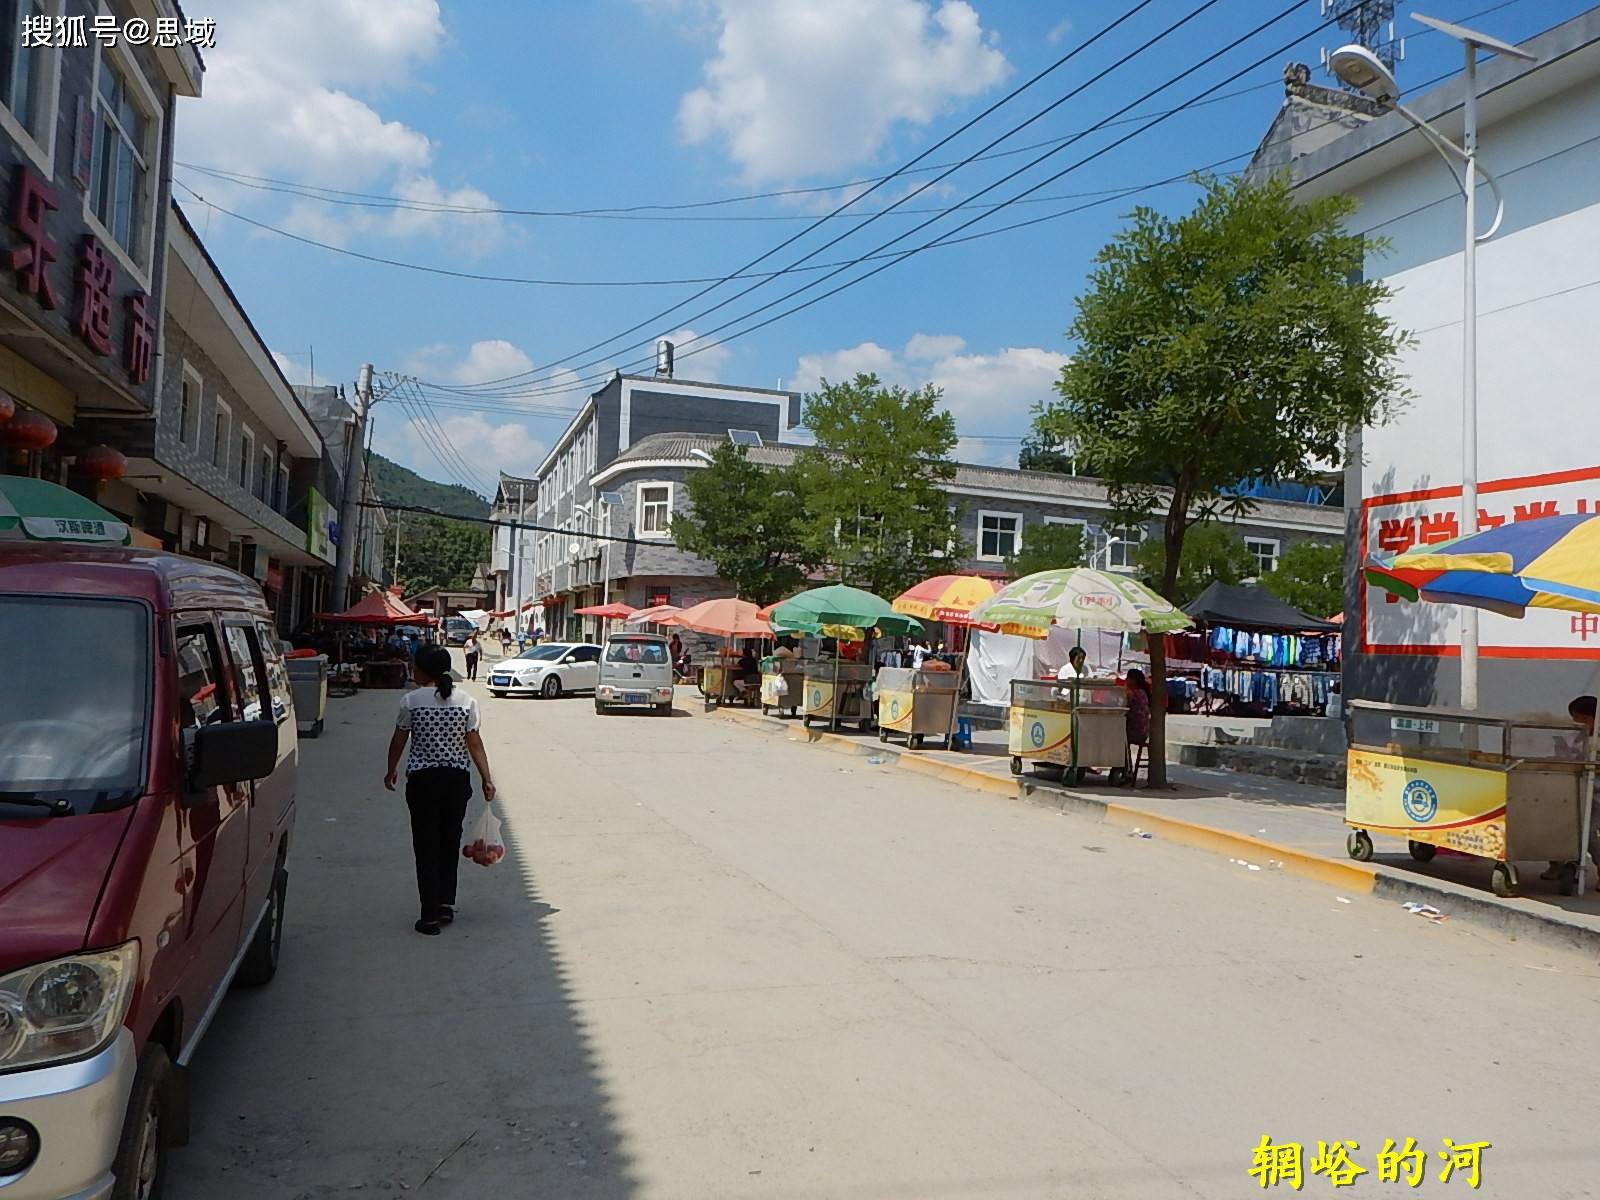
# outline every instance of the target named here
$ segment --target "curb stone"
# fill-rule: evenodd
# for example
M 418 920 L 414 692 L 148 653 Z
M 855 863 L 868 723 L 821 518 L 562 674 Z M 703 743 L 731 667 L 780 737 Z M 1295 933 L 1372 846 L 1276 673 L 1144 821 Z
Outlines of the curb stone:
M 770 733 L 787 733 L 789 741 L 808 743 L 833 752 L 859 757 L 894 755 L 897 768 L 1030 803 L 1088 816 L 1119 828 L 1148 830 L 1162 839 L 1216 854 L 1282 862 L 1284 871 L 1353 894 L 1396 903 L 1419 901 L 1442 909 L 1452 918 L 1514 938 L 1587 953 L 1600 953 L 1600 930 L 1573 920 L 1559 910 L 1530 911 L 1445 881 L 1430 880 L 1385 867 L 1323 857 L 1254 837 L 1174 818 L 1126 803 L 1026 778 L 1000 777 L 977 769 L 925 758 L 894 743 L 880 743 L 787 723 L 752 712 L 718 709 L 715 714 Z

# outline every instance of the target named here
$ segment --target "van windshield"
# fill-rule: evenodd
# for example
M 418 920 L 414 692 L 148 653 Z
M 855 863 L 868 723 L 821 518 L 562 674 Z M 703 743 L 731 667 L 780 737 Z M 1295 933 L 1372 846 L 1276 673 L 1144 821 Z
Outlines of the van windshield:
M 5 800 L 69 800 L 77 813 L 100 810 L 130 802 L 141 794 L 150 684 L 150 614 L 144 606 L 130 601 L 0 595 L 0 644 L 6 647 L 6 683 L 0 690 L 0 812 L 12 817 L 20 811 Z
M 606 662 L 611 663 L 641 664 L 652 665 L 667 665 L 668 659 L 666 647 L 658 642 L 626 641 L 616 641 L 609 644 L 606 649 Z

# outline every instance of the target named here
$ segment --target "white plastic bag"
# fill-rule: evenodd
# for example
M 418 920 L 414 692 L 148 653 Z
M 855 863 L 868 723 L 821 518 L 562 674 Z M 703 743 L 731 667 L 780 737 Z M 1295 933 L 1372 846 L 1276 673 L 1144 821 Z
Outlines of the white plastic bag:
M 780 697 L 788 696 L 789 686 L 786 679 L 783 675 L 777 675 L 771 688 L 773 695 Z
M 486 804 L 480 817 L 468 834 L 462 848 L 462 856 L 483 866 L 494 866 L 504 858 L 506 851 L 501 834 L 501 823 L 494 813 L 491 806 Z

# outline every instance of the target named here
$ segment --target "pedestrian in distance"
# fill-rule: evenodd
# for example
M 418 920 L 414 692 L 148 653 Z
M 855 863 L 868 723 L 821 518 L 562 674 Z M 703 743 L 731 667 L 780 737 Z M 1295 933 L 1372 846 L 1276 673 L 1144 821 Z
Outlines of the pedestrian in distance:
M 471 632 L 463 646 L 466 669 L 466 678 L 470 681 L 476 681 L 478 668 L 481 652 L 481 647 L 476 632 Z
M 493 802 L 496 791 L 480 730 L 479 709 L 473 696 L 454 688 L 449 651 L 434 645 L 420 650 L 411 670 L 417 688 L 402 698 L 389 748 L 384 786 L 394 792 L 402 755 L 406 755 L 406 800 L 410 815 L 420 909 L 416 932 L 437 936 L 454 918 L 462 830 L 472 791 L 470 765 L 477 768 L 486 802 Z

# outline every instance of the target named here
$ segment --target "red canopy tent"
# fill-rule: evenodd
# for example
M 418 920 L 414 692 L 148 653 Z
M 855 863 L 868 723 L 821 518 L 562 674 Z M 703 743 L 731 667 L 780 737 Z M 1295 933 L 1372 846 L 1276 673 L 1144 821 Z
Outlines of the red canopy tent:
M 387 592 L 375 591 L 368 594 L 344 613 L 315 613 L 315 619 L 331 623 L 354 624 L 381 626 L 410 625 L 432 625 L 437 622 L 434 617 L 411 608 L 397 597 Z

